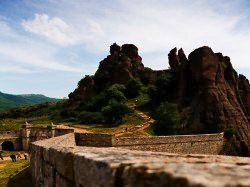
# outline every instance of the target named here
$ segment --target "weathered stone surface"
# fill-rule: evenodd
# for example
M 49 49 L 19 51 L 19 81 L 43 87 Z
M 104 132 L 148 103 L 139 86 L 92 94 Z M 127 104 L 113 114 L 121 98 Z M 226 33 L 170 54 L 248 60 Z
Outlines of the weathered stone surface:
M 114 148 L 78 147 L 71 143 L 67 144 L 67 140 L 72 138 L 72 134 L 45 140 L 39 141 L 32 144 L 31 166 L 32 170 L 32 177 L 34 185 L 39 187 L 48 186 L 75 186 L 80 187 L 84 186 L 93 187 L 132 187 L 157 186 L 162 187 L 171 186 L 204 186 L 208 187 L 221 186 L 250 186 L 250 182 L 249 178 L 250 172 L 250 158 L 235 157 L 212 155 L 176 154 L 158 152 L 140 151 L 133 151 L 124 149 Z M 44 159 L 44 152 L 48 151 L 52 153 L 54 158 L 50 158 L 49 161 Z M 66 162 L 65 166 L 61 165 Z
M 211 48 L 207 47 L 202 47 L 192 52 L 189 56 L 189 66 L 191 73 L 191 78 L 193 90 L 192 100 L 189 102 L 193 103 L 192 108 L 193 116 L 197 116 L 199 118 L 195 119 L 200 123 L 198 127 L 193 123 L 189 128 L 193 133 L 200 132 L 204 132 L 223 131 L 230 128 L 235 129 L 237 132 L 238 137 L 246 142 L 246 144 L 250 142 L 250 126 L 247 118 L 242 107 L 238 101 L 235 91 L 233 86 L 230 87 L 226 81 L 226 79 L 232 84 L 234 84 L 236 75 L 232 69 L 230 65 L 230 60 L 226 57 L 222 57 L 218 58 L 218 53 L 217 55 L 213 52 Z M 228 74 L 225 79 L 223 65 L 228 67 L 228 69 L 225 73 Z
M 214 154 L 214 155 L 223 153 L 222 152 L 224 142 L 223 133 L 217 134 L 190 135 L 170 136 L 165 136 L 143 137 L 115 137 L 111 135 L 105 134 L 85 134 L 75 133 L 77 146 L 103 147 L 119 147 L 127 149 L 148 151 L 163 152 L 180 153 L 189 154 L 193 153 L 200 154 Z

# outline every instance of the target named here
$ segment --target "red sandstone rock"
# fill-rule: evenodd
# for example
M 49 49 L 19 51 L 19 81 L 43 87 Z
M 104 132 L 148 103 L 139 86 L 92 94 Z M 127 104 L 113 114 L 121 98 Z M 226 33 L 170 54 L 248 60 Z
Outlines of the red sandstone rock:
M 250 103 L 250 85 L 248 80 L 243 76 L 238 74 L 233 68 L 229 57 L 224 56 L 220 53 L 214 53 L 211 48 L 205 46 L 197 49 L 190 54 L 188 59 L 181 48 L 177 53 L 177 48 L 172 49 L 168 56 L 171 69 L 164 71 L 147 71 L 146 75 L 152 85 L 158 77 L 167 72 L 171 72 L 175 79 L 176 89 L 171 91 L 175 97 L 172 102 L 176 102 L 179 106 L 180 111 L 183 123 L 179 133 L 185 134 L 198 133 L 206 133 L 221 132 L 230 128 L 236 129 L 238 134 L 238 139 L 243 140 L 245 145 L 250 144 L 250 127 L 249 123 Z M 142 74 L 145 70 L 141 58 L 138 53 L 138 48 L 131 44 L 126 44 L 121 47 L 114 43 L 110 48 L 110 55 L 100 62 L 99 68 L 95 74 L 94 78 L 86 77 L 79 86 L 69 97 L 69 102 L 78 103 L 88 99 L 96 94 L 107 86 L 116 83 L 125 83 L 132 78 L 140 78 Z
M 193 115 L 199 123 L 198 127 L 193 126 L 189 127 L 191 131 L 203 132 L 224 131 L 225 129 L 232 128 L 237 130 L 238 135 L 247 145 L 250 141 L 250 126 L 246 115 L 244 112 L 245 110 L 239 102 L 237 98 L 236 91 L 237 87 L 236 82 L 236 74 L 231 65 L 229 58 L 216 54 L 208 47 L 202 47 L 197 49 L 189 55 L 189 67 L 191 71 L 191 79 L 193 86 L 193 95 L 191 103 L 194 103 L 191 106 Z M 249 105 L 249 101 L 245 98 L 246 105 Z M 250 86 L 244 81 L 246 84 L 245 88 Z M 247 89 L 243 89 L 247 94 Z M 226 65 L 226 69 L 222 67 Z

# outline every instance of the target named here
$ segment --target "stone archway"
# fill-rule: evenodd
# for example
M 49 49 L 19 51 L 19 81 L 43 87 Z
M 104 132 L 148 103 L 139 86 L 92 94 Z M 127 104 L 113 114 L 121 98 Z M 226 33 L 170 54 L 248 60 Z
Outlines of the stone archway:
M 2 146 L 2 150 L 9 151 L 14 151 L 14 146 L 13 142 L 9 141 L 4 141 L 1 146 Z

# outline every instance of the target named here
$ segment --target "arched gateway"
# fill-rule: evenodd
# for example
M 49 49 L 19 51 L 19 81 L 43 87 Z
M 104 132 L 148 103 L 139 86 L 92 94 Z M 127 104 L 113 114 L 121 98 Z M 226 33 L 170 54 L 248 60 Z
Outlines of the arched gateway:
M 2 146 L 2 150 L 9 151 L 14 151 L 14 146 L 13 142 L 9 141 L 5 141 L 0 145 Z

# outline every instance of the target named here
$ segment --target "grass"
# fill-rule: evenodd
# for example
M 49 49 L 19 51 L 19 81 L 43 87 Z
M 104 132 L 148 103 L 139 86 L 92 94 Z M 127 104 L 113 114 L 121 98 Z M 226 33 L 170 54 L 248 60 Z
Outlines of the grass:
M 29 160 L 18 160 L 17 162 L 13 162 L 9 160 L 3 160 L 5 161 L 0 161 L 0 185 L 1 187 L 10 186 L 20 186 L 18 187 L 25 186 L 29 186 L 28 183 L 24 185 L 20 185 L 20 183 L 19 183 L 15 185 L 10 184 L 11 177 L 16 174 L 21 170 L 29 165 Z M 30 179 L 29 179 L 26 181 L 30 183 Z
M 33 125 L 34 126 L 46 126 L 51 122 L 47 116 L 43 116 L 39 117 L 35 117 L 26 119 L 27 118 L 11 119 L 4 119 L 0 120 L 0 131 L 16 130 L 20 130 L 20 129 L 25 122 L 27 121 Z
M 24 151 L 4 151 L 0 151 L 1 152 L 3 157 L 8 157 L 12 154 L 18 155 L 16 154 L 19 152 L 20 152 L 23 157 Z
M 150 126 L 145 129 L 144 128 L 144 132 L 152 136 L 155 136 L 155 132 L 154 134 L 152 123 Z

